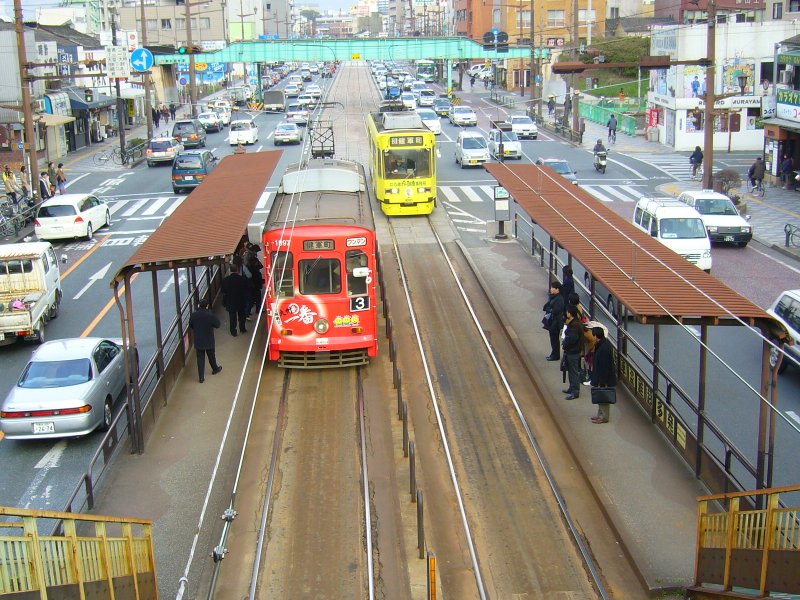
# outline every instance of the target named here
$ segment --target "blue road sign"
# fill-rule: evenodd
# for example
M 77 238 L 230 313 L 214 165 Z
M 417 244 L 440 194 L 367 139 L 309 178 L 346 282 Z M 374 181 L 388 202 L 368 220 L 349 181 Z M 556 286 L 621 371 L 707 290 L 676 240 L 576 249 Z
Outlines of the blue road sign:
M 152 53 L 145 48 L 139 48 L 131 52 L 130 59 L 131 66 L 137 71 L 142 72 L 150 70 L 154 63 L 154 58 Z

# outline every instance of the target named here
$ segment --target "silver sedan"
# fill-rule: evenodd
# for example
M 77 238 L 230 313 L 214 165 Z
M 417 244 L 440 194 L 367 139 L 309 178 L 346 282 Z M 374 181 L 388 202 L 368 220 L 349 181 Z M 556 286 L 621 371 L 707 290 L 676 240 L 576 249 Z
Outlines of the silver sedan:
M 126 378 L 121 340 L 112 340 L 100 338 L 72 338 L 46 342 L 35 351 L 17 383 L 7 395 L 0 408 L 0 429 L 8 439 L 56 438 L 85 435 L 98 428 L 102 431 L 108 430 L 112 422 L 114 402 L 125 388 Z

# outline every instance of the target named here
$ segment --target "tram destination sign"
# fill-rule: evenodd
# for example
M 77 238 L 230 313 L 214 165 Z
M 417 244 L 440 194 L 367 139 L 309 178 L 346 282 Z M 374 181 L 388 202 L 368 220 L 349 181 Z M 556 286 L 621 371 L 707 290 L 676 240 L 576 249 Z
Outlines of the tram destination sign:
M 408 146 L 423 145 L 423 136 L 392 136 L 389 138 L 391 146 Z
M 305 240 L 303 243 L 303 247 L 304 251 L 316 251 L 335 250 L 335 245 L 334 240 Z

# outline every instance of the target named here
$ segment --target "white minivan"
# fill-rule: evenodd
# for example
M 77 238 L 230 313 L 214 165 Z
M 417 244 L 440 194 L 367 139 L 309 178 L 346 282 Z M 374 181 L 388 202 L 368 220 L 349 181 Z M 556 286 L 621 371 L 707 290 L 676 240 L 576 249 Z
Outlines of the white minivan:
M 750 222 L 741 216 L 733 202 L 728 196 L 711 190 L 690 190 L 680 193 L 679 200 L 697 211 L 702 218 L 712 243 L 729 243 L 744 248 L 752 238 L 753 232 Z
M 791 338 L 785 346 L 784 344 L 784 350 L 786 354 L 779 368 L 779 373 L 783 373 L 790 363 L 800 367 L 800 289 L 783 291 L 767 311 L 770 314 L 781 321 L 787 329 Z
M 671 198 L 655 198 L 641 197 L 636 205 L 632 221 L 635 226 L 648 233 L 657 240 L 706 272 L 710 272 L 712 264 L 710 240 L 702 219 L 698 212 L 677 199 Z

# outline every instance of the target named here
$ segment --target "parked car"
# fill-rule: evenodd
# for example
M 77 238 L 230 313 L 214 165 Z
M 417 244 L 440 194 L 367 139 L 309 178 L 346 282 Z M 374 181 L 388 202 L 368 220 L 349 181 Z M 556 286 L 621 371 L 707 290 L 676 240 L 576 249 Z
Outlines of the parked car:
M 538 130 L 537 126 L 531 117 L 524 115 L 513 115 L 509 117 L 509 121 L 511 124 L 512 131 L 516 134 L 519 139 L 538 139 Z
M 287 106 L 286 113 L 286 121 L 290 123 L 294 123 L 298 125 L 307 125 L 309 119 L 310 113 L 307 107 L 301 105 L 296 103 L 294 103 Z
M 481 133 L 473 131 L 461 130 L 457 138 L 455 150 L 455 161 L 462 168 L 469 166 L 481 165 L 491 159 L 487 145 L 487 141 Z
M 145 156 L 148 166 L 151 167 L 160 162 L 172 162 L 179 152 L 183 151 L 184 147 L 182 143 L 171 137 L 157 137 L 148 141 L 145 152 Z
M 800 289 L 795 289 L 782 292 L 767 311 L 771 315 L 782 322 L 788 330 L 790 337 L 789 343 L 784 345 L 785 356 L 778 372 L 783 373 L 791 362 L 795 367 L 800 367 Z
M 94 232 L 102 227 L 111 225 L 110 209 L 108 203 L 93 194 L 61 194 L 45 201 L 39 206 L 34 223 L 34 232 L 38 239 L 43 240 L 78 238 L 92 239 Z
M 230 128 L 229 135 L 229 145 L 248 144 L 255 144 L 258 140 L 258 128 L 252 120 L 246 119 L 232 121 Z
M 572 169 L 567 161 L 562 159 L 544 158 L 537 158 L 536 164 L 550 167 L 566 179 L 577 185 L 578 183 L 576 175 L 578 173 Z
M 70 338 L 44 342 L 33 354 L 15 385 L 7 395 L 0 408 L 0 428 L 7 439 L 28 439 L 51 438 L 86 435 L 96 429 L 107 431 L 113 422 L 113 405 L 126 386 L 126 373 L 121 340 L 97 338 Z
M 196 119 L 182 119 L 175 121 L 172 131 L 172 137 L 183 144 L 185 148 L 194 147 L 204 147 L 206 144 L 207 133 L 205 127 Z
M 712 243 L 729 243 L 744 248 L 752 238 L 752 227 L 749 221 L 741 216 L 730 198 L 723 194 L 709 190 L 689 190 L 679 195 L 678 200 L 697 210 L 703 221 Z
M 512 158 L 518 160 L 522 160 L 522 147 L 517 136 L 513 131 L 494 128 L 489 131 L 488 147 L 490 154 L 496 159 L 500 159 L 500 149 L 501 143 L 503 148 L 502 155 L 504 159 Z
M 205 127 L 206 131 L 212 131 L 219 132 L 223 127 L 222 120 L 216 112 L 207 111 L 209 112 L 203 112 L 198 115 L 197 120 Z
M 295 123 L 286 123 L 284 122 L 277 125 L 274 131 L 273 138 L 273 142 L 275 146 L 287 143 L 301 143 L 302 139 L 302 132 Z
M 477 116 L 473 109 L 468 106 L 460 105 L 458 106 L 451 106 L 448 117 L 451 124 L 461 126 L 477 126 Z
M 441 120 L 431 108 L 419 108 L 416 112 L 421 118 L 424 125 L 436 135 L 442 134 Z
M 187 188 L 194 188 L 200 185 L 205 178 L 210 174 L 217 164 L 217 157 L 209 150 L 189 150 L 181 153 L 177 156 L 173 164 L 172 171 L 172 188 L 175 193 Z

